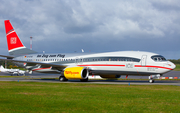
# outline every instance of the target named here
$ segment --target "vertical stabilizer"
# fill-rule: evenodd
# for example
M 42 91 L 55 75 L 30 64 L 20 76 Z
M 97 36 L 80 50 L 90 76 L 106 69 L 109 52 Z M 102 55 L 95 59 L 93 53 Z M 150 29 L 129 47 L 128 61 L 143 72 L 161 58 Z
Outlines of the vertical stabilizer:
M 1 64 L 0 69 L 1 72 L 2 70 L 3 72 L 4 68 Z
M 4 21 L 5 25 L 6 35 L 8 47 L 8 51 L 10 55 L 19 55 L 28 54 L 37 53 L 25 47 L 16 33 L 11 24 L 9 20 L 6 20 Z

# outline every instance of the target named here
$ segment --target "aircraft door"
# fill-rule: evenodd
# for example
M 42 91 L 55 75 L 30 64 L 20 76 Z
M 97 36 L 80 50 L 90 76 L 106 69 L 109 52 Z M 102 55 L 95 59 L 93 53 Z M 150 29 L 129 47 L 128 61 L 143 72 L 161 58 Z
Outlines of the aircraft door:
M 146 66 L 146 63 L 147 55 L 143 55 L 141 59 L 141 66 Z

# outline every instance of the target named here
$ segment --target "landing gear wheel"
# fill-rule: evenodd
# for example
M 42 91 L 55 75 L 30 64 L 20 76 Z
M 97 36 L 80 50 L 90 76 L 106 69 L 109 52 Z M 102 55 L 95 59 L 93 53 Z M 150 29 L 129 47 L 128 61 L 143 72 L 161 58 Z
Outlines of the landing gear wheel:
M 81 82 L 87 82 L 88 80 L 88 78 L 84 79 L 80 79 Z
M 69 80 L 64 77 L 65 76 L 60 76 L 59 79 L 60 82 L 64 81 L 68 81 Z
M 153 79 L 149 79 L 149 83 L 154 83 L 154 80 Z

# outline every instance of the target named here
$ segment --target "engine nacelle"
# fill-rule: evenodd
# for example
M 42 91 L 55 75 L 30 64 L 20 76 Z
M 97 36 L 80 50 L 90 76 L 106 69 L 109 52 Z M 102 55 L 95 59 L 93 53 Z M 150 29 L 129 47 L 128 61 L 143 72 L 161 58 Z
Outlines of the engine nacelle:
M 88 78 L 89 73 L 87 69 L 84 67 L 67 67 L 64 71 L 64 75 L 66 79 L 84 79 Z
M 105 78 L 120 78 L 122 76 L 120 75 L 100 75 L 100 77 Z

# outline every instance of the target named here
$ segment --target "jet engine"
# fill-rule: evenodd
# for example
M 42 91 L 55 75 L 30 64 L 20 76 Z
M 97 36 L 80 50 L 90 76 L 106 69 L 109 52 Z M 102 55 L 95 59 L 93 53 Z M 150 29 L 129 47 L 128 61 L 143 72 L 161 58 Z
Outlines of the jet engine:
M 64 75 L 66 79 L 87 79 L 89 74 L 88 70 L 84 67 L 67 67 L 64 71 Z

